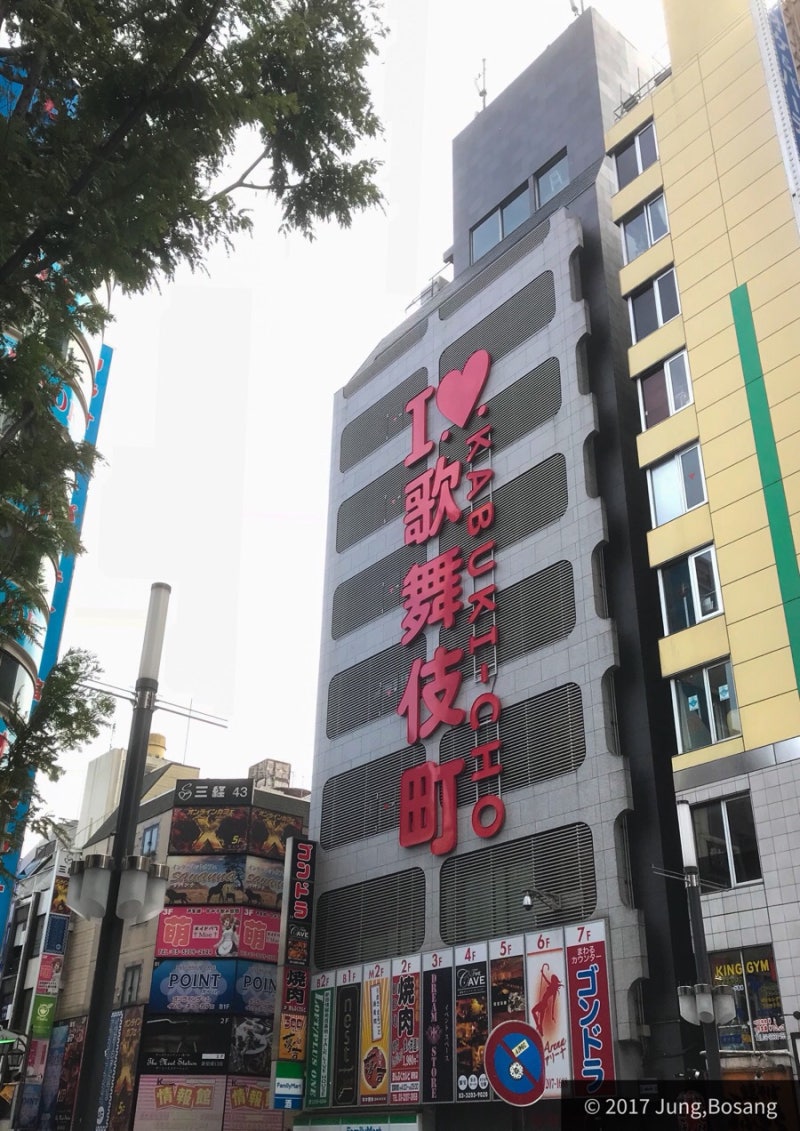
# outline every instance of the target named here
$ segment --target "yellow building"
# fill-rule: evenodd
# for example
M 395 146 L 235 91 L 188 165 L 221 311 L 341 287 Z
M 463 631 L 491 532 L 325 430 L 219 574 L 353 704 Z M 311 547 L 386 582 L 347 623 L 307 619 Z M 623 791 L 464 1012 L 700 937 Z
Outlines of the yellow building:
M 611 210 L 624 247 L 620 286 L 630 311 L 629 372 L 638 389 L 641 411 L 638 461 L 647 477 L 651 508 L 648 555 L 657 577 L 663 627 L 659 644 L 661 671 L 670 688 L 675 722 L 673 761 L 676 790 L 692 804 L 714 978 L 737 986 L 737 1023 L 719 1030 L 725 1071 L 765 1063 L 786 1071 L 791 1062 L 784 1019 L 800 1006 L 798 889 L 792 868 L 800 848 L 800 574 L 797 567 L 800 527 L 800 92 L 780 3 L 717 0 L 712 4 L 664 0 L 672 68 L 626 99 L 605 140 L 619 179 Z

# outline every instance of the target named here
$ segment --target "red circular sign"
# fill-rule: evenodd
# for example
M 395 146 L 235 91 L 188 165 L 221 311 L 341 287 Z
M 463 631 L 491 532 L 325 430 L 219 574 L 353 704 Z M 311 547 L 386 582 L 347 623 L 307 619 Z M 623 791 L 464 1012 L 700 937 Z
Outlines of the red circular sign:
M 545 1058 L 541 1038 L 533 1027 L 524 1022 L 506 1021 L 493 1028 L 487 1040 L 485 1051 L 485 1068 L 491 1084 L 498 1096 L 507 1103 L 516 1106 L 528 1106 L 536 1102 L 543 1095 L 545 1084 Z

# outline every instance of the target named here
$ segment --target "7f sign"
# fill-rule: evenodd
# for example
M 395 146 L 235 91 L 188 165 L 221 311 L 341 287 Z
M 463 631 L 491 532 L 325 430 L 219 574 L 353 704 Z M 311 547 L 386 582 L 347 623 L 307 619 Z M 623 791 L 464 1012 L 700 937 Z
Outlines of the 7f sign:
M 457 546 L 410 567 L 402 583 L 402 644 L 409 645 L 430 625 L 448 629 L 465 625 L 471 630 L 465 647 L 436 646 L 431 660 L 414 659 L 397 711 L 405 719 L 409 745 L 431 737 L 441 728 L 467 724 L 477 738 L 468 755 L 443 763 L 428 761 L 403 773 L 400 785 L 400 845 L 410 847 L 427 843 L 435 855 L 449 854 L 457 844 L 457 778 L 466 771 L 475 783 L 487 781 L 496 788 L 501 774 L 499 727 L 502 703 L 492 691 L 480 691 L 467 710 L 457 703 L 467 664 L 479 684 L 487 685 L 497 670 L 498 627 L 496 623 L 495 542 L 490 533 L 494 520 L 491 424 L 479 422 L 488 415 L 488 406 L 480 402 L 492 364 L 487 350 L 476 350 L 460 369 L 445 373 L 437 389 L 428 386 L 405 406 L 411 418 L 411 450 L 404 462 L 409 467 L 426 459 L 435 447 L 428 433 L 428 406 L 434 395 L 438 409 L 451 423 L 468 432 L 451 459 L 440 453 L 433 467 L 422 471 L 405 487 L 404 544 L 424 544 L 437 536 L 446 524 L 461 524 L 470 549 Z M 494 792 L 481 796 L 473 808 L 472 827 L 477 837 L 493 837 L 503 826 L 506 811 L 502 799 Z M 478 743 L 477 732 L 490 723 L 498 737 Z M 440 435 L 442 446 L 453 441 L 449 428 Z

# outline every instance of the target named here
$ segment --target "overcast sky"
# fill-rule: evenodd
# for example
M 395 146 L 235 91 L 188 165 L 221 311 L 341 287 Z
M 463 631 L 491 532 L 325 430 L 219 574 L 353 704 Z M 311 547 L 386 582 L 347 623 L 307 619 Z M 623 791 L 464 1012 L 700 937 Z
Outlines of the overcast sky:
M 385 7 L 390 31 L 371 73 L 375 100 L 386 129 L 373 151 L 383 162 L 381 181 L 387 208 L 361 217 L 348 232 L 325 228 L 314 243 L 278 235 L 278 211 L 267 201 L 254 201 L 255 235 L 240 241 L 231 257 L 220 251 L 209 260 L 207 276 L 184 276 L 158 293 L 115 301 L 107 341 L 115 350 L 99 444 L 106 461 L 91 486 L 84 536 L 87 552 L 78 564 L 64 642 L 96 652 L 111 683 L 130 687 L 136 676 L 150 584 L 166 580 L 173 588 L 161 678 L 162 698 L 227 717 L 227 731 L 197 724 L 160 711 L 152 728 L 167 735 L 169 757 L 199 765 L 205 776 L 244 776 L 249 765 L 267 756 L 293 762 L 295 784 L 309 786 L 313 744 L 332 399 L 384 334 L 403 318 L 406 306 L 441 266 L 441 254 L 451 243 L 450 140 L 480 109 L 476 80 L 485 57 L 488 100 L 492 99 L 566 27 L 573 17 L 567 0 L 394 0 Z M 594 6 L 641 48 L 667 63 L 665 34 L 658 0 L 599 0 Z M 131 713 L 122 703 L 114 725 L 90 749 L 65 757 L 67 775 L 44 792 L 59 816 L 77 816 L 87 761 L 112 745 L 126 745 Z

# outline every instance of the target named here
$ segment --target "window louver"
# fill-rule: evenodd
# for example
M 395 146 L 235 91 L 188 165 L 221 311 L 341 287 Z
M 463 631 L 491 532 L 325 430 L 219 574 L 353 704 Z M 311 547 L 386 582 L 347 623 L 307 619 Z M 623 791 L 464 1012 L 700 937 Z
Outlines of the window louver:
M 402 582 L 411 564 L 420 564 L 426 560 L 425 546 L 404 546 L 397 551 L 340 584 L 333 595 L 331 631 L 333 639 L 339 639 L 400 605 Z
M 427 369 L 421 368 L 346 425 L 342 431 L 340 443 L 340 471 L 345 472 L 379 448 L 386 442 L 410 426 L 410 420 L 405 413 L 405 406 L 411 398 L 425 388 L 427 381 Z
M 327 735 L 331 740 L 385 715 L 394 713 L 404 690 L 412 660 L 425 657 L 425 639 L 420 637 L 408 647 L 397 644 L 333 676 L 329 684 L 327 711 Z
M 342 502 L 338 510 L 336 544 L 337 552 L 342 552 L 371 534 L 404 513 L 405 504 L 404 486 L 419 473 L 416 469 L 408 469 L 400 463 Z
M 400 778 L 404 771 L 425 761 L 425 748 L 420 743 L 381 757 L 330 778 L 323 787 L 320 842 L 324 849 L 334 848 L 397 828 L 399 824 L 399 800 Z
M 314 959 L 317 969 L 327 969 L 418 952 L 422 948 L 425 932 L 425 877 L 421 867 L 402 871 L 324 893 L 319 898 L 315 911 Z

